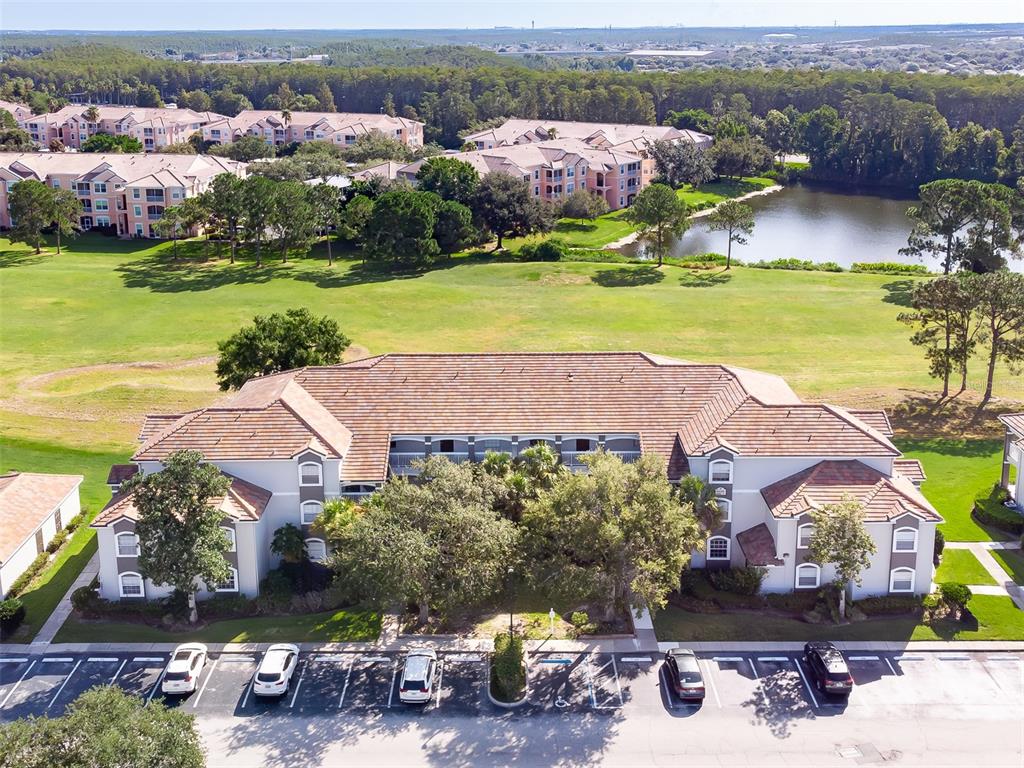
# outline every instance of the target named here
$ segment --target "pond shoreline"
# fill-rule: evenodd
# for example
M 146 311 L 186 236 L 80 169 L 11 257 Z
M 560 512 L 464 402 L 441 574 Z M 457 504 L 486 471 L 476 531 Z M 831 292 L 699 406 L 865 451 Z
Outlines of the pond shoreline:
M 774 193 L 784 189 L 784 185 L 776 184 L 769 187 L 753 191 L 727 200 L 737 202 Z M 633 232 L 628 235 L 604 246 L 601 250 L 617 250 L 636 241 L 637 236 L 637 232 Z M 702 218 L 707 216 L 714 212 L 725 200 L 710 208 L 704 209 L 691 214 L 688 218 L 692 220 Z

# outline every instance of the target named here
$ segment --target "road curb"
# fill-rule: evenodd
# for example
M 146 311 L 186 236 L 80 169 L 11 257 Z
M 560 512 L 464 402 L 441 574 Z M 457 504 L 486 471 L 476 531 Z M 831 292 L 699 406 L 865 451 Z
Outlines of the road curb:
M 491 693 L 490 678 L 490 669 L 488 673 L 487 696 L 491 703 L 496 706 L 505 709 L 516 709 L 527 703 L 529 696 L 529 680 L 528 665 L 523 664 L 524 678 L 524 695 L 522 699 L 512 702 L 503 702 L 495 698 Z

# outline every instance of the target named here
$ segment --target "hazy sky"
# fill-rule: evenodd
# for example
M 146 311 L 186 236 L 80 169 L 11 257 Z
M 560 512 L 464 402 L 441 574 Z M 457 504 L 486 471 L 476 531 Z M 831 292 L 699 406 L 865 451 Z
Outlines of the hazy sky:
M 786 0 L 691 0 L 672 2 L 585 0 L 477 0 L 473 2 L 368 0 L 337 0 L 333 2 L 233 0 L 156 2 L 115 0 L 0 0 L 0 30 L 25 29 L 103 30 L 301 28 L 305 29 L 486 28 L 498 25 L 528 27 L 534 21 L 537 27 L 574 26 L 578 27 L 678 25 L 693 26 L 747 26 L 915 24 L 1024 22 L 1024 0 L 886 0 L 817 0 L 797 2 Z

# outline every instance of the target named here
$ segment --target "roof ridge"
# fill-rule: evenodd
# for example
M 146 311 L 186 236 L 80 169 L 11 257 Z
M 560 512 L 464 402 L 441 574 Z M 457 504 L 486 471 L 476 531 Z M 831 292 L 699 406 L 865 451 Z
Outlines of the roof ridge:
M 884 447 L 892 450 L 896 456 L 902 456 L 902 454 L 889 439 L 869 425 L 863 422 L 855 417 L 840 406 L 833 405 L 826 403 L 820 403 L 819 406 L 831 412 L 839 418 L 867 435 Z

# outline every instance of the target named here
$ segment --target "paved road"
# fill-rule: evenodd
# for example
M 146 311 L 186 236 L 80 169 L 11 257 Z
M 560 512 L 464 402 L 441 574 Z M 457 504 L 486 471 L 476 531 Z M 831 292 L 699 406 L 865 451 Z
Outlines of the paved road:
M 863 652 L 847 654 L 857 686 L 849 701 L 827 699 L 810 685 L 806 667 L 797 652 L 699 653 L 709 693 L 702 707 L 684 705 L 668 694 L 660 660 L 656 655 L 608 653 L 536 653 L 529 656 L 531 686 L 527 704 L 511 713 L 488 702 L 486 656 L 474 653 L 441 653 L 435 695 L 426 706 L 406 707 L 396 697 L 401 655 L 383 652 L 302 654 L 292 689 L 281 700 L 265 701 L 252 695 L 251 681 L 260 653 L 213 653 L 194 694 L 167 702 L 196 714 L 213 766 L 506 765 L 856 766 L 887 763 L 936 766 L 1024 766 L 1024 654 L 991 652 L 902 654 Z M 59 714 L 77 695 L 95 684 L 115 684 L 148 700 L 162 698 L 157 687 L 169 654 L 119 654 L 102 655 L 0 656 L 0 719 Z

